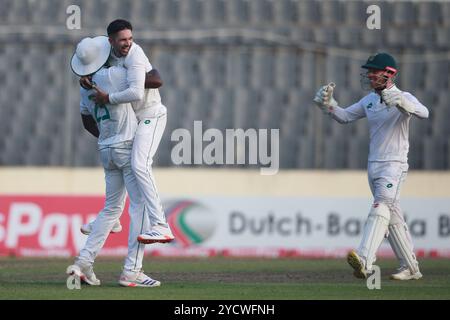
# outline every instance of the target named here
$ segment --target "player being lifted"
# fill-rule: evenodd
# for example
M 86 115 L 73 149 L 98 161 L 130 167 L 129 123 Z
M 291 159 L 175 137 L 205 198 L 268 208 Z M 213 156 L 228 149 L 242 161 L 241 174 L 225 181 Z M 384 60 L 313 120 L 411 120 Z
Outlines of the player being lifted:
M 152 67 L 142 48 L 133 41 L 132 26 L 127 20 L 118 19 L 110 23 L 107 30 L 112 49 L 108 63 L 113 66 L 120 66 L 126 69 L 128 86 L 122 91 L 107 93 L 101 86 L 97 86 L 94 100 L 98 105 L 107 104 L 132 103 L 138 122 L 138 128 L 134 140 L 132 152 L 131 164 L 144 200 L 146 209 L 151 225 L 150 231 L 139 234 L 138 241 L 142 243 L 169 242 L 175 239 L 166 220 L 152 171 L 153 158 L 161 140 L 167 121 L 167 109 L 162 103 L 158 88 L 159 75 Z M 82 87 L 90 87 L 89 78 L 81 78 Z M 152 81 L 157 83 L 146 90 L 146 84 Z M 147 73 L 151 76 L 149 82 L 146 78 Z
M 362 239 L 358 250 L 349 252 L 346 260 L 354 270 L 354 275 L 359 278 L 366 278 L 372 271 L 372 266 L 376 259 L 376 253 L 384 237 L 387 236 L 391 246 L 400 263 L 400 267 L 397 272 L 391 275 L 391 279 L 400 280 L 420 279 L 422 275 L 419 270 L 418 262 L 414 254 L 412 240 L 399 204 L 400 188 L 406 177 L 408 169 L 407 157 L 409 148 L 409 122 L 413 115 L 419 118 L 428 118 L 428 109 L 423 105 L 410 93 L 401 91 L 395 86 L 394 81 L 398 71 L 395 59 L 387 53 L 379 53 L 369 58 L 362 67 L 368 71 L 361 74 L 362 89 L 373 89 L 373 91 L 354 104 L 346 108 L 341 108 L 333 97 L 334 84 L 326 85 L 320 88 L 314 100 L 321 109 L 339 123 L 346 124 L 367 116 L 370 134 L 370 142 L 368 160 L 368 176 L 370 188 L 374 198 L 373 203 L 364 227 Z
M 144 209 L 142 195 L 131 167 L 131 157 L 133 141 L 138 126 L 135 113 L 130 103 L 97 105 L 92 99 L 96 91 L 80 88 L 80 110 L 84 127 L 97 138 L 101 161 L 104 168 L 106 189 L 105 205 L 94 222 L 90 224 L 88 239 L 79 254 L 74 264 L 67 268 L 67 273 L 76 275 L 90 285 L 101 285 L 93 270 L 93 265 L 110 232 L 120 217 L 124 208 L 127 190 L 130 201 L 130 224 L 128 244 L 128 252 L 119 282 L 123 286 L 153 287 L 161 285 L 159 281 L 152 279 L 142 271 L 142 263 L 144 255 L 144 245 L 138 243 L 137 238 L 142 231 L 149 229 L 149 221 Z M 107 37 L 102 36 L 93 38 L 85 38 L 78 45 L 71 62 L 72 71 L 80 76 L 90 75 L 94 84 L 100 86 L 107 92 L 123 90 L 127 87 L 126 69 L 122 67 L 105 67 L 110 53 L 111 48 Z

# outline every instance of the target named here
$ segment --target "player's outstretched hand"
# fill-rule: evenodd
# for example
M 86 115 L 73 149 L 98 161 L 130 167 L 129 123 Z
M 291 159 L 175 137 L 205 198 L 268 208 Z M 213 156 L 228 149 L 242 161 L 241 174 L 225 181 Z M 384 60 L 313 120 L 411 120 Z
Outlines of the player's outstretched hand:
M 334 83 L 330 83 L 330 84 L 322 86 L 318 91 L 315 96 L 314 101 L 317 105 L 320 108 L 325 112 L 330 112 L 334 110 L 332 109 L 338 106 L 337 102 L 333 97 L 333 91 L 335 86 Z

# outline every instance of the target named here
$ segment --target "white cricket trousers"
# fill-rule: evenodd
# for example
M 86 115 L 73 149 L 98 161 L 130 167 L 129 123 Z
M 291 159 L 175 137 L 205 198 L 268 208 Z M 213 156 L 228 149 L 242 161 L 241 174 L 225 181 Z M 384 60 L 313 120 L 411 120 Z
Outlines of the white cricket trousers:
M 100 152 L 100 158 L 104 168 L 106 189 L 105 204 L 103 209 L 97 217 L 93 225 L 92 231 L 89 236 L 84 247 L 80 252 L 78 259 L 93 264 L 96 257 L 103 246 L 115 222 L 121 215 L 124 208 L 126 197 L 126 191 L 128 191 L 130 202 L 129 210 L 130 220 L 128 242 L 128 251 L 124 265 L 124 269 L 130 271 L 138 271 L 142 269 L 142 263 L 145 245 L 138 243 L 137 236 L 149 227 L 148 219 L 144 209 L 143 199 L 134 174 L 131 167 L 132 142 L 128 142 L 118 146 L 102 149 Z
M 167 112 L 155 117 L 145 117 L 141 118 L 138 127 L 133 144 L 131 163 L 133 171 L 136 177 L 137 183 L 144 199 L 145 209 L 148 215 L 151 226 L 158 225 L 167 225 L 166 219 L 158 193 L 152 169 L 153 158 L 157 150 L 166 126 L 167 120 Z
M 413 255 L 413 245 L 410 233 L 404 218 L 404 216 L 399 204 L 401 187 L 406 179 L 407 173 L 409 168 L 408 164 L 403 162 L 392 161 L 390 162 L 368 162 L 368 177 L 370 188 L 374 198 L 374 203 L 384 203 L 389 207 L 390 217 L 389 226 L 398 225 L 405 229 L 405 250 Z M 406 265 L 404 258 L 400 251 L 396 249 L 395 244 L 388 233 L 388 239 L 394 251 L 402 266 Z
M 368 175 L 369 185 L 375 202 L 382 202 L 389 206 L 390 209 L 393 216 L 391 219 L 397 219 L 402 222 L 405 222 L 399 204 L 400 193 L 402 185 L 406 179 L 409 164 L 401 162 L 368 162 Z

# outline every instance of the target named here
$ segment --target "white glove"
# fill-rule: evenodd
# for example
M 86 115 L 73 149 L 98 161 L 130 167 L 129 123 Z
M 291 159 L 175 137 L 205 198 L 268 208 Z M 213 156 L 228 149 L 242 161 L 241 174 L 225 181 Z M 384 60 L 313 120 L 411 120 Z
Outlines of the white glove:
M 392 107 L 397 107 L 402 113 L 413 114 L 414 114 L 416 109 L 414 103 L 410 102 L 403 94 L 401 91 L 395 88 L 397 90 L 387 89 L 386 89 L 381 92 L 383 101 L 384 101 L 387 106 Z
M 322 86 L 317 92 L 313 100 L 320 109 L 325 112 L 326 108 L 326 107 L 324 104 L 324 100 L 322 96 L 323 96 L 322 94 L 326 87 L 327 86 Z
M 316 94 L 314 101 L 317 105 L 318 107 L 322 109 L 323 112 L 332 112 L 338 105 L 337 101 L 333 98 L 333 91 L 335 86 L 334 82 L 329 84 L 321 87 Z

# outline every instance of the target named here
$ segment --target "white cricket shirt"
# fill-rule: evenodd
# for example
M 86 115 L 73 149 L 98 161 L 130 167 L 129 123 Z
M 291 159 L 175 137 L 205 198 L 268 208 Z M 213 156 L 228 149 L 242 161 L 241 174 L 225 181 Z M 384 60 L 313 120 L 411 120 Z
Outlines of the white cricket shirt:
M 142 48 L 137 44 L 133 42 L 127 55 L 123 57 L 116 57 L 112 51 L 108 61 L 110 65 L 119 66 L 124 67 L 127 71 L 127 78 L 128 87 L 119 92 L 114 92 L 109 95 L 110 102 L 113 104 L 131 102 L 137 116 L 139 120 L 150 117 L 156 117 L 165 113 L 166 109 L 162 104 L 160 95 L 158 89 L 144 89 L 146 73 L 152 70 L 152 66 L 149 61 Z
M 81 114 L 88 115 L 92 115 L 96 121 L 100 134 L 98 140 L 99 149 L 106 147 L 110 147 L 128 141 L 133 141 L 137 127 L 137 121 L 136 116 L 130 103 L 116 104 L 107 104 L 103 107 L 98 106 L 89 97 L 95 94 L 95 90 L 86 90 L 81 87 L 80 92 L 81 97 L 80 108 Z M 93 80 L 97 86 L 107 93 L 121 91 L 128 87 L 126 78 L 127 74 L 126 69 L 119 67 L 101 68 L 93 77 Z
M 339 107 L 335 108 L 330 114 L 334 119 L 341 123 L 348 123 L 367 116 L 370 136 L 370 141 L 368 161 L 392 161 L 407 162 L 408 158 L 409 144 L 409 122 L 412 115 L 403 113 L 396 107 L 390 107 L 385 104 L 377 93 L 371 92 L 356 103 L 344 109 Z M 414 104 L 416 108 L 414 115 L 420 118 L 428 118 L 429 112 L 427 108 L 417 100 L 418 99 L 408 92 L 402 92 L 405 98 Z

